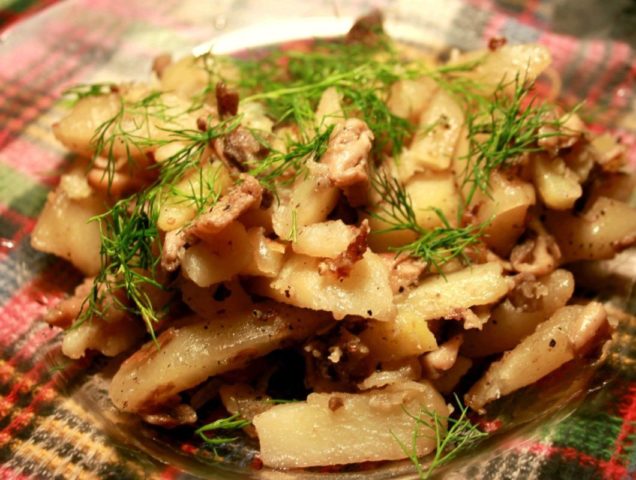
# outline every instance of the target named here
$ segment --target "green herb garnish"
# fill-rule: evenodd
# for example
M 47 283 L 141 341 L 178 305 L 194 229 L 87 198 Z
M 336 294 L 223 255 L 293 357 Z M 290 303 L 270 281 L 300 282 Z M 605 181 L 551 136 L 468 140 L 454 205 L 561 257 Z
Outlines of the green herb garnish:
M 323 154 L 326 152 L 329 140 L 334 127 L 332 124 L 323 131 L 318 133 L 312 138 L 307 141 L 289 141 L 285 152 L 281 151 L 272 150 L 265 159 L 260 162 L 258 166 L 247 172 L 260 180 L 262 184 L 272 192 L 276 192 L 276 184 L 289 185 L 300 175 L 306 171 L 306 163 L 309 161 L 319 161 Z
M 147 288 L 167 289 L 155 279 L 162 251 L 157 224 L 161 203 L 165 195 L 186 172 L 195 167 L 202 176 L 202 156 L 208 143 L 215 138 L 229 133 L 239 125 L 240 116 L 214 125 L 209 125 L 205 131 L 193 130 L 170 131 L 170 139 L 158 141 L 161 146 L 174 141 L 183 146 L 178 151 L 159 165 L 159 177 L 151 186 L 115 203 L 108 211 L 92 219 L 100 223 L 101 245 L 101 268 L 93 283 L 91 291 L 85 300 L 76 324 L 96 316 L 104 316 L 104 296 L 107 291 L 115 306 L 143 319 L 150 334 L 155 340 L 154 325 L 159 319 L 160 314 L 156 312 L 148 293 Z M 207 193 L 203 194 L 194 201 L 199 211 L 217 200 L 220 193 L 211 184 Z M 124 293 L 129 302 L 120 298 L 120 292 Z
M 418 224 L 416 214 L 410 196 L 406 190 L 396 178 L 391 177 L 385 173 L 379 173 L 373 178 L 372 186 L 382 200 L 378 205 L 378 211 L 369 213 L 374 217 L 390 226 L 373 233 L 380 234 L 398 231 L 410 231 L 416 234 L 417 238 L 412 242 L 402 246 L 391 248 L 397 254 L 404 253 L 423 260 L 427 265 L 432 266 L 440 273 L 443 264 L 457 257 L 466 259 L 465 254 L 465 249 L 478 243 L 483 229 L 482 225 L 471 225 L 464 227 L 452 227 L 443 212 L 435 207 L 431 209 L 442 222 L 442 226 L 429 230 L 422 227 Z
M 458 418 L 440 416 L 437 412 L 432 412 L 423 408 L 417 416 L 405 410 L 405 413 L 415 420 L 416 425 L 413 432 L 410 447 L 393 435 L 407 457 L 414 465 L 420 480 L 428 480 L 436 470 L 449 462 L 460 454 L 475 446 L 481 440 L 489 435 L 482 431 L 468 419 L 468 407 L 463 406 L 459 398 L 454 396 L 459 410 Z M 435 440 L 435 452 L 429 464 L 424 465 L 418 456 L 417 443 L 420 438 L 431 438 Z M 428 431 L 432 430 L 432 436 Z
M 217 432 L 224 432 L 240 430 L 250 425 L 250 421 L 243 418 L 236 414 L 235 414 L 225 418 L 222 418 L 198 428 L 195 432 L 207 445 L 211 446 L 216 455 L 216 448 L 235 441 L 239 438 L 235 436 L 225 436 L 225 433 L 220 434 Z M 212 432 L 213 436 L 208 435 Z
M 398 156 L 407 138 L 413 133 L 413 127 L 408 121 L 393 114 L 386 103 L 390 86 L 402 78 L 415 78 L 421 75 L 421 71 L 400 60 L 389 41 L 381 41 L 376 45 L 348 44 L 337 42 L 318 42 L 315 49 L 310 52 L 274 52 L 265 59 L 236 62 L 245 80 L 241 86 L 250 93 L 243 101 L 264 101 L 269 114 L 279 122 L 293 121 L 305 132 L 315 119 L 314 111 L 324 91 L 334 87 L 342 97 L 342 106 L 346 116 L 358 116 L 365 121 L 376 137 L 375 150 L 379 153 L 388 144 L 393 154 Z M 283 60 L 287 61 L 287 68 L 280 66 Z

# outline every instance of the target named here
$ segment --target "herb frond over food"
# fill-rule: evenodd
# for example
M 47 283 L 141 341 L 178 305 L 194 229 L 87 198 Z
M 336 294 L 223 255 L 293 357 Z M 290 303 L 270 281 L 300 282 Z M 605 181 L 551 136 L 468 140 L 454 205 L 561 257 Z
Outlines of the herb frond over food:
M 217 448 L 235 441 L 239 438 L 235 436 L 227 436 L 229 432 L 240 430 L 252 424 L 249 420 L 242 418 L 239 414 L 235 414 L 228 417 L 219 419 L 198 428 L 195 432 L 207 445 L 211 447 L 215 453 Z
M 292 183 L 294 179 L 306 171 L 306 163 L 309 161 L 319 161 L 322 156 L 326 151 L 330 137 L 334 127 L 332 124 L 325 129 L 316 133 L 312 138 L 306 141 L 301 141 L 289 140 L 287 145 L 285 151 L 274 150 L 270 150 L 269 154 L 256 167 L 248 172 L 257 178 L 269 191 L 276 192 L 276 184 L 287 185 Z
M 464 93 L 467 135 L 469 146 L 467 154 L 459 160 L 464 162 L 462 188 L 469 186 L 464 201 L 464 208 L 471 204 L 477 191 L 488 193 L 490 179 L 492 172 L 522 159 L 522 156 L 539 150 L 537 142 L 541 139 L 539 129 L 546 124 L 546 115 L 550 109 L 548 105 L 538 103 L 537 97 L 531 97 L 532 85 L 517 76 L 513 82 L 501 82 L 490 96 L 484 97 L 471 92 Z M 506 90 L 509 85 L 514 88 L 511 96 Z
M 455 402 L 459 412 L 457 417 L 445 417 L 424 408 L 417 414 L 405 410 L 405 413 L 413 419 L 415 423 L 410 446 L 395 436 L 394 438 L 405 454 L 415 467 L 420 480 L 428 480 L 437 469 L 451 461 L 459 455 L 474 447 L 483 439 L 489 435 L 485 432 L 481 431 L 478 426 L 472 423 L 468 417 L 468 407 L 464 406 L 455 394 Z M 435 439 L 435 449 L 429 462 L 425 461 L 430 457 L 419 459 L 417 445 L 420 438 Z
M 440 272 L 443 264 L 457 257 L 466 259 L 465 251 L 468 247 L 479 243 L 483 225 L 470 225 L 462 227 L 453 227 L 440 209 L 431 208 L 443 225 L 429 230 L 424 228 L 418 223 L 416 214 L 410 196 L 398 179 L 394 178 L 383 172 L 378 172 L 373 179 L 372 186 L 382 200 L 378 205 L 378 210 L 370 213 L 374 217 L 389 225 L 384 229 L 375 231 L 376 234 L 380 234 L 398 231 L 410 231 L 416 234 L 416 240 L 402 246 L 390 248 L 398 254 L 404 253 L 422 260 L 429 266 Z
M 161 253 L 161 245 L 159 241 L 159 230 L 157 225 L 161 203 L 165 194 L 190 169 L 197 168 L 202 176 L 202 156 L 210 141 L 230 132 L 238 126 L 241 117 L 235 117 L 214 125 L 209 125 L 205 131 L 193 130 L 183 130 L 171 132 L 171 138 L 181 146 L 175 153 L 158 165 L 159 177 L 153 184 L 131 196 L 118 201 L 106 212 L 92 219 L 100 224 L 101 246 L 101 268 L 85 301 L 78 322 L 94 317 L 104 315 L 104 297 L 107 292 L 113 300 L 114 305 L 143 319 L 154 340 L 154 325 L 159 319 L 159 312 L 155 311 L 148 289 L 153 288 L 164 290 L 165 286 L 156 279 Z M 211 205 L 218 199 L 219 190 L 210 184 L 205 194 L 194 200 L 200 211 L 204 206 Z M 121 298 L 122 292 L 126 298 Z
M 279 122 L 292 121 L 304 130 L 314 122 L 314 111 L 324 91 L 334 87 L 342 97 L 342 107 L 346 116 L 357 116 L 365 121 L 376 137 L 375 149 L 378 153 L 386 146 L 390 147 L 392 154 L 398 155 L 414 128 L 407 120 L 392 113 L 386 103 L 390 86 L 402 78 L 417 78 L 421 71 L 401 60 L 389 41 L 381 41 L 374 45 L 338 42 L 326 42 L 318 41 L 311 52 L 275 51 L 266 59 L 236 61 L 244 80 L 240 85 L 248 94 L 244 102 L 263 101 L 268 109 L 268 113 Z

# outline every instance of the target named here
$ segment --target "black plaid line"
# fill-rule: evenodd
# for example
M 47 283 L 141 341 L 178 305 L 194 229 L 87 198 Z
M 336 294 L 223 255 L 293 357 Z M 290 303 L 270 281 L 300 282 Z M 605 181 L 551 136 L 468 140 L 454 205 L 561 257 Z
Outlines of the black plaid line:
M 0 211 L 0 237 L 11 240 L 15 239 L 16 235 L 21 231 L 22 227 L 19 223 L 11 220 L 5 216 Z M 0 246 L 0 251 L 2 251 L 1 248 Z
M 617 88 L 626 83 L 632 71 L 633 66 L 636 61 L 636 50 L 631 50 L 627 61 L 617 69 L 617 70 L 603 87 L 602 90 L 603 93 L 599 101 L 603 105 L 609 105 Z M 625 101 L 621 107 L 617 109 L 616 115 L 626 112 L 631 110 L 630 101 Z M 634 91 L 631 86 L 626 89 L 627 91 L 628 89 L 630 97 L 633 97 Z
M 9 300 L 16 291 L 43 271 L 50 263 L 52 258 L 48 255 L 34 250 L 30 245 L 29 238 L 25 237 L 5 258 L 0 264 L 0 306 Z

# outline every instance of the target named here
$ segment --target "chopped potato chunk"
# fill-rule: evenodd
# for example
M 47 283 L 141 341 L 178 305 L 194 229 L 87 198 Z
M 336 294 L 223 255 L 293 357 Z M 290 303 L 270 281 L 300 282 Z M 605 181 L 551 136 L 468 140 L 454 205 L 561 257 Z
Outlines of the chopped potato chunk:
M 396 439 L 410 447 L 414 430 L 420 429 L 417 444 L 417 455 L 424 455 L 435 449 L 435 433 L 433 429 L 417 423 L 407 412 L 419 417 L 424 409 L 430 413 L 436 412 L 442 419 L 448 415 L 448 409 L 442 397 L 427 383 L 406 382 L 391 385 L 381 390 L 373 390 L 358 394 L 340 393 L 314 393 L 309 395 L 307 401 L 278 405 L 254 417 L 253 422 L 258 433 L 262 459 L 265 465 L 277 468 L 293 468 L 354 463 L 405 458 L 405 453 Z

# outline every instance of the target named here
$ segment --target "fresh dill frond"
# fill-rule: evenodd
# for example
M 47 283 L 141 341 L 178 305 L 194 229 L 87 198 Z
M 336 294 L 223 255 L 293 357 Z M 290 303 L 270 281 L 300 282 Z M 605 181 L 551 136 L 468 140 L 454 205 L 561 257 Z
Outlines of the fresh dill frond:
M 470 225 L 463 227 L 452 227 L 443 212 L 437 208 L 431 209 L 441 221 L 442 225 L 431 230 L 426 229 L 419 225 L 415 211 L 410 196 L 399 180 L 390 176 L 386 173 L 377 173 L 374 177 L 371 184 L 382 200 L 377 206 L 377 210 L 369 214 L 390 226 L 374 233 L 381 234 L 398 231 L 410 231 L 416 234 L 417 238 L 411 243 L 390 249 L 398 254 L 403 253 L 422 259 L 427 265 L 434 267 L 439 273 L 443 264 L 457 257 L 465 258 L 465 249 L 479 242 L 483 229 L 483 225 Z
M 488 192 L 490 178 L 493 171 L 508 166 L 523 155 L 540 150 L 536 144 L 540 138 L 539 129 L 546 124 L 545 116 L 549 109 L 546 104 L 538 105 L 536 97 L 526 100 L 532 86 L 517 76 L 514 81 L 514 91 L 511 96 L 505 92 L 507 84 L 502 81 L 489 99 L 474 97 L 468 101 L 478 98 L 477 109 L 466 108 L 466 123 L 469 146 L 467 154 L 462 159 L 465 163 L 461 188 L 468 186 L 468 192 L 465 197 L 465 206 L 470 205 L 477 191 Z
M 414 130 L 409 121 L 393 114 L 386 103 L 390 86 L 402 78 L 415 78 L 420 75 L 419 70 L 400 59 L 389 41 L 381 41 L 376 45 L 353 44 L 338 42 L 318 42 L 312 52 L 274 51 L 264 59 L 237 62 L 241 75 L 241 86 L 248 92 L 243 102 L 258 101 L 264 102 L 269 115 L 280 123 L 289 121 L 297 124 L 303 133 L 316 119 L 314 113 L 323 92 L 329 88 L 335 88 L 342 97 L 342 106 L 345 116 L 358 116 L 365 121 L 376 137 L 374 147 L 377 154 L 389 145 L 394 156 L 398 155 L 407 139 Z M 258 70 L 255 66 L 255 62 L 264 67 Z
M 105 295 L 108 294 L 114 306 L 142 318 L 151 336 L 155 339 L 154 324 L 159 321 L 160 313 L 156 311 L 148 292 L 147 288 L 167 289 L 155 278 L 161 255 L 161 248 L 157 223 L 161 204 L 167 192 L 192 168 L 203 170 L 202 160 L 205 149 L 213 139 L 231 132 L 240 122 L 240 117 L 235 117 L 210 126 L 205 131 L 195 130 L 180 130 L 170 131 L 169 140 L 162 141 L 162 145 L 172 141 L 183 145 L 177 152 L 156 166 L 160 170 L 158 179 L 147 188 L 117 202 L 106 212 L 91 219 L 99 223 L 101 242 L 100 252 L 101 260 L 100 271 L 94 280 L 92 289 L 84 301 L 76 323 L 105 314 Z M 199 213 L 219 199 L 220 191 L 210 183 L 206 192 L 201 191 L 201 196 L 192 195 Z M 120 292 L 125 295 L 125 299 L 120 299 Z
M 90 145 L 93 151 L 92 163 L 99 157 L 104 156 L 107 162 L 104 174 L 108 181 L 109 191 L 115 174 L 118 157 L 115 150 L 122 147 L 125 152 L 123 157 L 129 164 L 134 162 L 134 156 L 147 147 L 161 145 L 170 141 L 151 138 L 151 120 L 159 120 L 168 124 L 173 123 L 184 111 L 175 111 L 165 104 L 162 98 L 163 92 L 157 91 L 152 91 L 139 100 L 129 101 L 121 95 L 117 98 L 119 102 L 117 110 L 114 115 L 100 124 L 96 129 L 90 141 Z M 179 127 L 175 125 L 175 131 L 181 131 Z
M 325 129 L 306 141 L 290 141 L 285 151 L 270 150 L 270 152 L 257 166 L 247 173 L 259 179 L 260 183 L 274 193 L 277 185 L 289 185 L 300 175 L 306 171 L 306 163 L 311 160 L 318 162 L 327 149 L 328 143 L 335 125 L 330 125 Z
M 243 429 L 251 424 L 249 420 L 242 418 L 238 413 L 225 418 L 222 418 L 198 428 L 195 432 L 207 445 L 212 447 L 213 451 L 216 453 L 216 448 L 235 441 L 239 438 L 235 436 L 226 436 L 227 432 Z M 212 436 L 208 435 L 212 432 Z M 219 432 L 225 432 L 220 434 Z
M 93 291 L 88 297 L 95 298 L 102 286 L 109 292 L 117 307 L 133 314 L 141 316 L 154 340 L 155 337 L 153 324 L 160 320 L 146 289 L 151 286 L 161 290 L 166 288 L 155 279 L 159 258 L 155 251 L 159 234 L 157 226 L 158 210 L 155 205 L 153 196 L 146 194 L 140 194 L 118 201 L 109 211 L 95 218 L 100 223 L 101 243 L 100 255 L 102 267 L 93 284 Z M 128 302 L 120 300 L 118 294 L 119 290 L 125 292 Z M 89 303 L 86 313 L 91 315 Z
M 468 407 L 463 406 L 456 394 L 455 399 L 459 413 L 458 418 L 441 416 L 436 412 L 432 412 L 424 408 L 416 415 L 406 410 L 405 411 L 415 422 L 415 427 L 413 432 L 410 447 L 393 434 L 394 438 L 405 454 L 415 467 L 420 480 L 428 480 L 438 468 L 446 464 L 463 452 L 467 451 L 488 435 L 468 419 Z M 420 438 L 430 438 L 435 440 L 435 453 L 429 463 L 425 464 L 418 458 L 417 445 Z M 428 433 L 432 429 L 432 435 Z
M 197 168 L 197 174 L 198 178 L 195 186 L 194 182 L 190 181 L 188 184 L 189 189 L 185 191 L 178 189 L 173 184 L 168 185 L 172 197 L 179 201 L 188 202 L 195 207 L 197 216 L 213 207 L 218 201 L 223 191 L 218 184 L 219 172 L 218 168 L 211 172 L 205 171 L 204 168 Z

